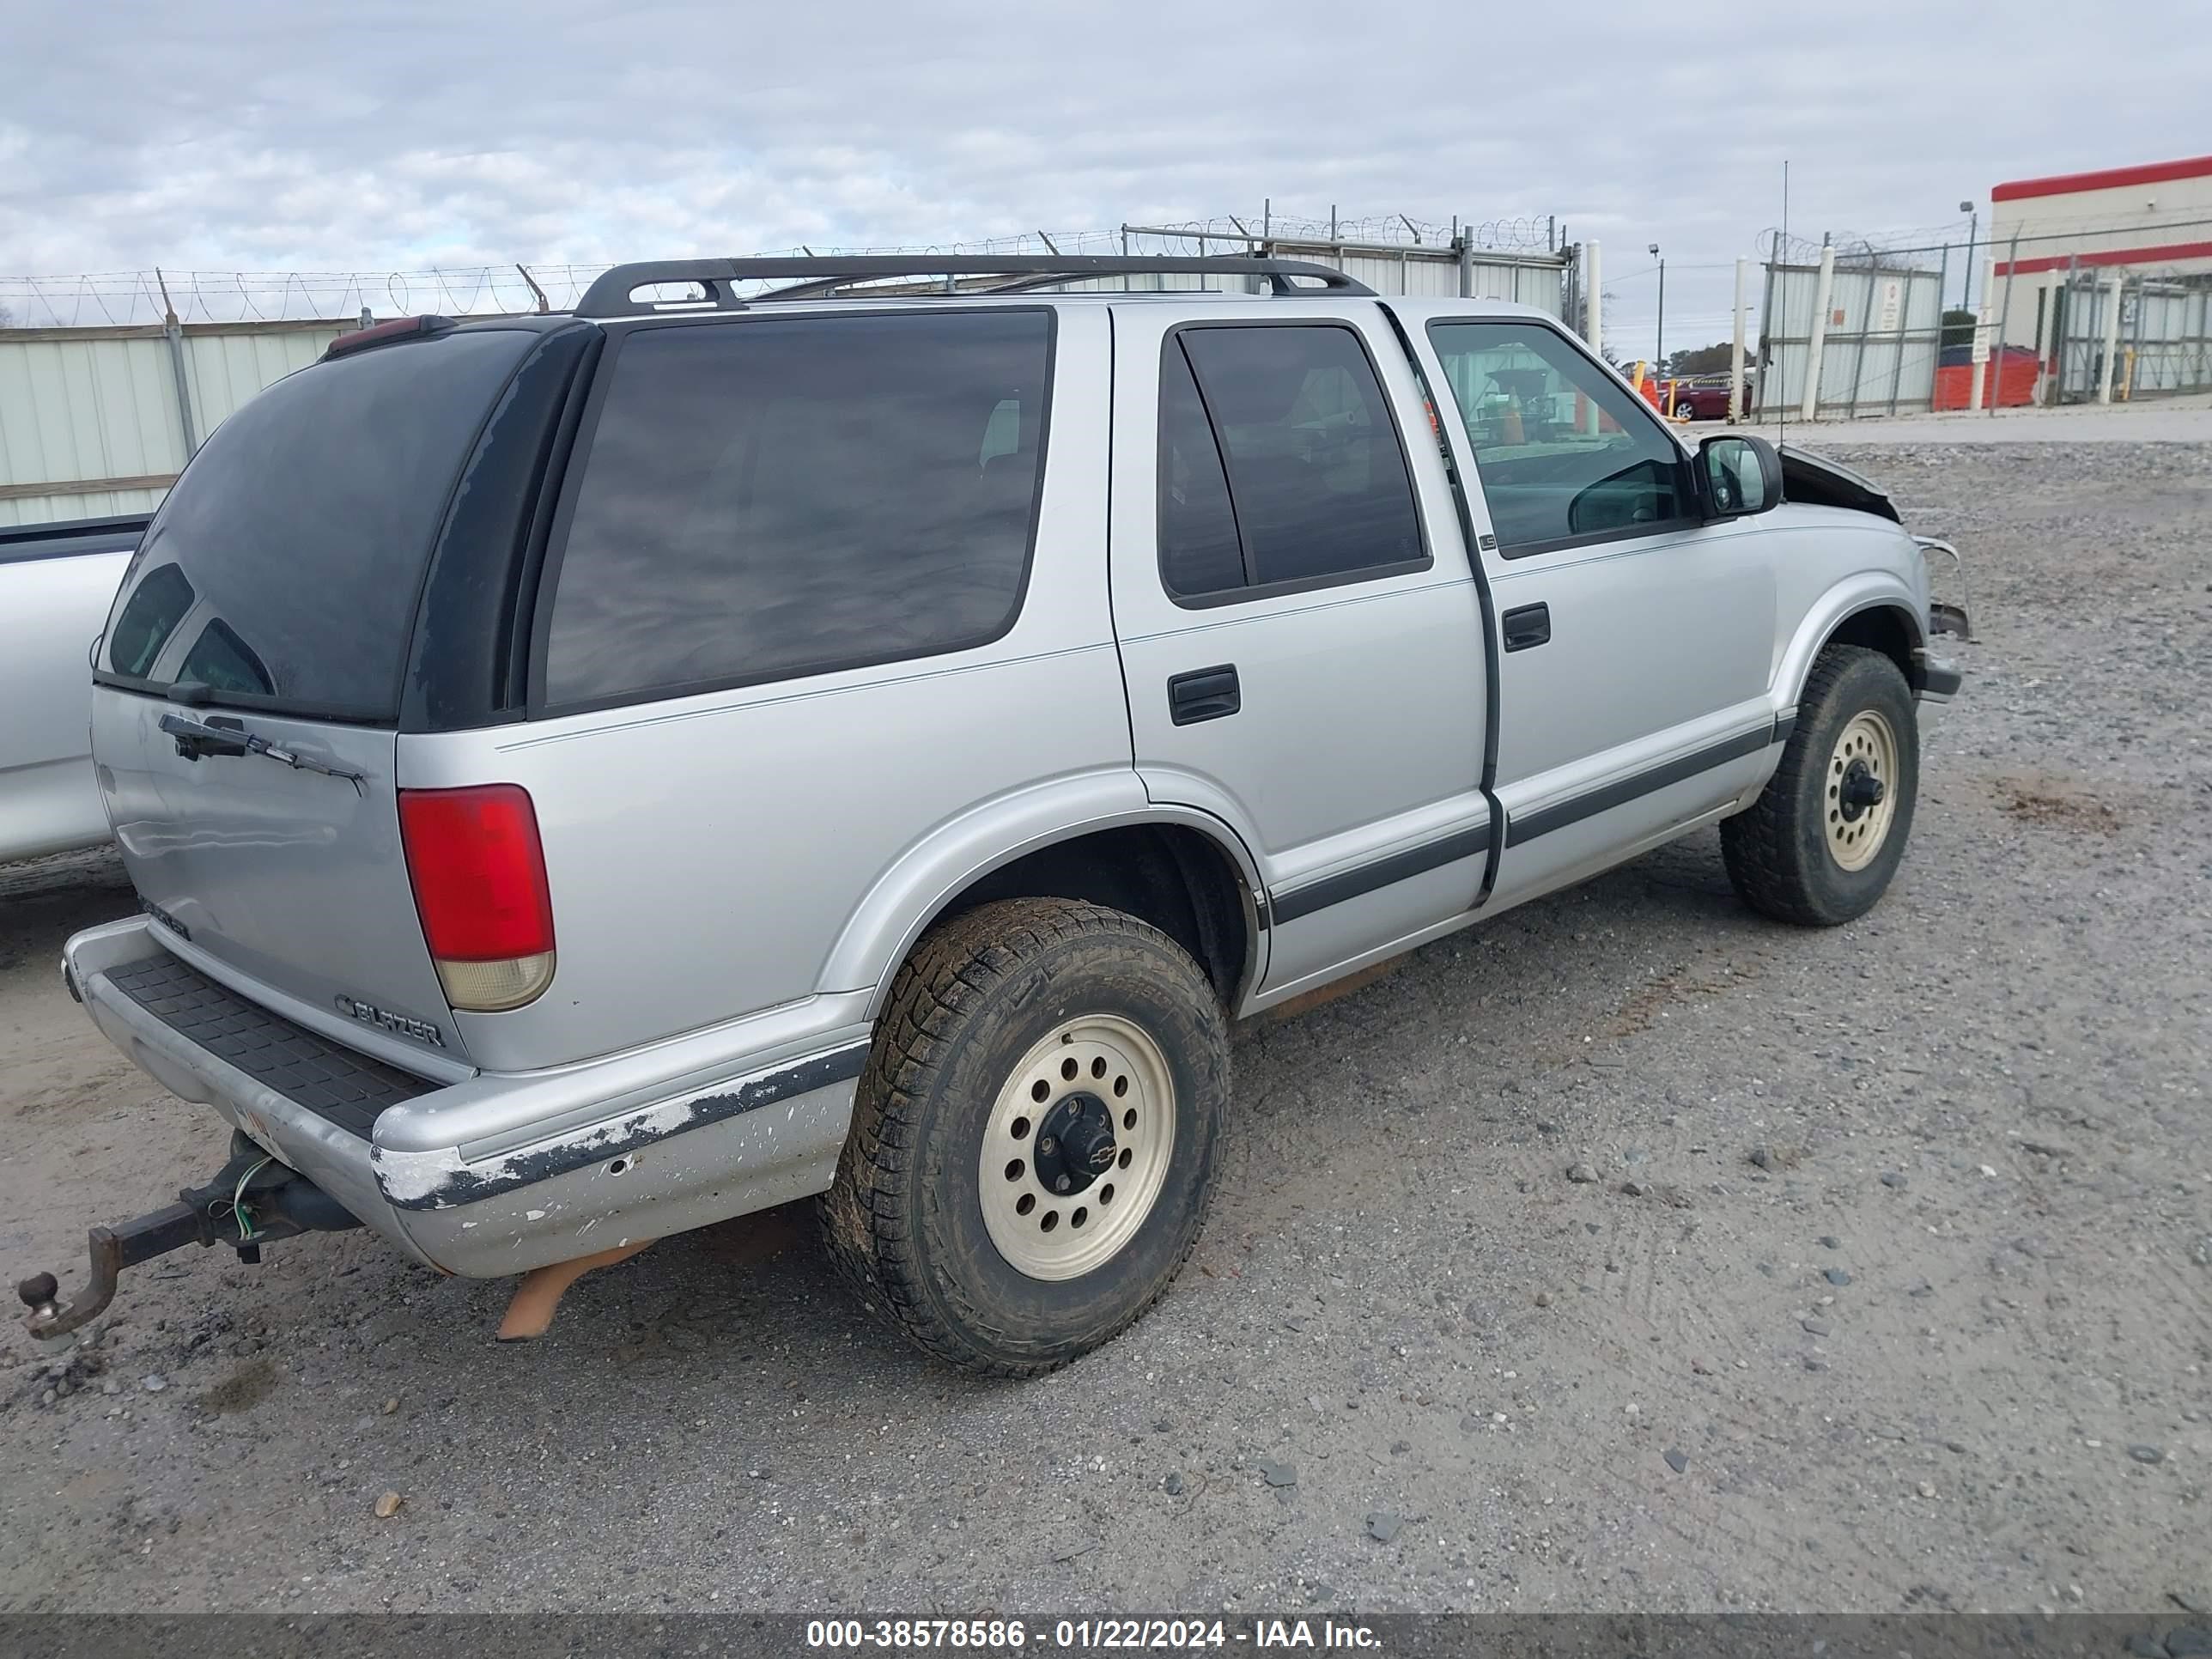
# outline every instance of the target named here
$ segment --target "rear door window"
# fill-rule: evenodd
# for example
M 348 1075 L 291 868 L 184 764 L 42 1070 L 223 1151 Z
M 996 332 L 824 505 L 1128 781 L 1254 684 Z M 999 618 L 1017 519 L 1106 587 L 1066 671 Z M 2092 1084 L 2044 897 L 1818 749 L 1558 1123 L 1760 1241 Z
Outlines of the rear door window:
M 1178 341 L 1170 337 L 1164 356 L 1161 374 L 1158 538 L 1161 574 L 1170 593 L 1188 599 L 1232 591 L 1249 585 L 1237 523 L 1220 452 L 1187 358 Z
M 779 319 L 635 330 L 621 346 L 582 470 L 538 656 L 543 704 L 564 708 L 672 696 L 975 647 L 1010 629 L 1022 599 L 1044 457 L 1053 323 L 1047 309 Z
M 536 335 L 521 330 L 464 331 L 368 349 L 293 374 L 254 398 L 211 433 L 156 514 L 118 594 L 100 665 L 106 678 L 146 690 L 197 678 L 221 701 L 312 716 L 380 722 L 395 717 L 422 579 L 457 478 L 490 408 Z M 181 661 L 162 649 L 189 612 L 207 621 Z
M 1340 325 L 1196 325 L 1177 330 L 1164 344 L 1162 373 L 1160 537 L 1163 580 L 1176 597 L 1218 599 L 1238 589 L 1278 589 L 1340 581 L 1422 568 L 1428 561 L 1406 455 L 1376 374 L 1356 331 Z

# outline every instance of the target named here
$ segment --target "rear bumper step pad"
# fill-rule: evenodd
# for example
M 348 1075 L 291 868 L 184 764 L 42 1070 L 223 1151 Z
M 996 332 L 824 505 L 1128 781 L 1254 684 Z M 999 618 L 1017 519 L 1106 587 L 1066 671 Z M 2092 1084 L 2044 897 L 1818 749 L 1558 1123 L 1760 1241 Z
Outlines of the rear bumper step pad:
M 432 1092 L 438 1085 L 328 1041 L 233 993 L 179 959 L 164 954 L 110 969 L 106 975 L 113 987 L 170 1029 L 309 1112 L 366 1141 L 377 1117 L 386 1107 Z

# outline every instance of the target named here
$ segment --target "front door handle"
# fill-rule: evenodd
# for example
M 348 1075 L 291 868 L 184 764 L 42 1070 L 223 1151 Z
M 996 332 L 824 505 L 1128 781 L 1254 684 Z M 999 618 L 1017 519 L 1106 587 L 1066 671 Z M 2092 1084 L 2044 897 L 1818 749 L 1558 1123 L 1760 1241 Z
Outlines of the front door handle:
M 1241 689 L 1235 665 L 1223 665 L 1176 675 L 1167 683 L 1172 724 L 1182 726 L 1234 715 L 1241 708 Z
M 1504 649 L 1509 653 L 1540 646 L 1551 639 L 1551 623 L 1547 604 L 1539 603 L 1517 608 L 1504 612 L 1501 620 Z

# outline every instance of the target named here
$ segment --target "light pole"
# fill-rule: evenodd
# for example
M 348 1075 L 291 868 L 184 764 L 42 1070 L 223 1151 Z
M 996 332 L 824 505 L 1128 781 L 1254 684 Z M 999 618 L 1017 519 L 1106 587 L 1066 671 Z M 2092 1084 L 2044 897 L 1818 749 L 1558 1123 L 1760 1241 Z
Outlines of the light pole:
M 1649 252 L 1658 262 L 1658 292 L 1655 346 L 1655 374 L 1663 374 L 1667 369 L 1663 349 L 1664 274 L 1664 260 L 1661 254 L 1660 244 L 1655 243 L 1649 245 Z
M 1972 313 L 1971 295 L 1973 265 L 1973 252 L 1978 229 L 1978 208 L 1974 201 L 1962 200 L 1959 204 L 1960 210 L 1968 214 L 1970 220 L 1970 233 L 1966 260 L 1965 294 L 1961 308 Z

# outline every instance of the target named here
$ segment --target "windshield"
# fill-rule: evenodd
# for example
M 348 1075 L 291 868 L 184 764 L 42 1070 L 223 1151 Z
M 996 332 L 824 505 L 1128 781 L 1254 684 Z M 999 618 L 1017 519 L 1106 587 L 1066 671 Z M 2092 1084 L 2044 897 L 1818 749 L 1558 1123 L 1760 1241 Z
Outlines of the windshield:
M 369 349 L 290 374 L 251 401 L 211 434 L 155 516 L 118 594 L 99 664 L 106 678 L 145 690 L 194 682 L 207 688 L 208 701 L 331 719 L 380 721 L 395 717 L 418 592 L 448 497 L 487 414 L 536 335 L 525 330 L 459 332 Z

